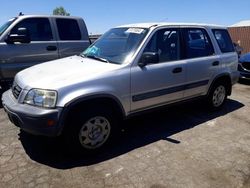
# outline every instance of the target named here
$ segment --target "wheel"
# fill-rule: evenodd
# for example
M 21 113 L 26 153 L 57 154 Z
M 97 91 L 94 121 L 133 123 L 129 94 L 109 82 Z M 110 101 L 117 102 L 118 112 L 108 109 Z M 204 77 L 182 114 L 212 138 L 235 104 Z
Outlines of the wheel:
M 109 137 L 111 132 L 111 124 L 109 120 L 104 116 L 94 116 L 89 119 L 86 120 L 81 127 L 78 134 L 78 138 L 80 143 L 83 148 L 88 149 L 96 149 L 100 147 L 105 144 L 105 143 Z
M 216 82 L 218 83 L 215 83 L 212 87 L 207 99 L 208 104 L 210 108 L 215 110 L 221 108 L 224 104 L 227 98 L 227 85 L 225 83 L 221 82 Z
M 107 145 L 108 142 L 113 138 L 115 133 L 117 129 L 117 125 L 115 125 L 117 120 L 111 110 L 100 107 L 90 107 L 92 108 L 80 111 L 70 117 L 67 123 L 67 127 L 63 134 L 66 139 L 69 149 L 81 152 L 82 151 L 86 152 L 90 152 L 97 151 Z

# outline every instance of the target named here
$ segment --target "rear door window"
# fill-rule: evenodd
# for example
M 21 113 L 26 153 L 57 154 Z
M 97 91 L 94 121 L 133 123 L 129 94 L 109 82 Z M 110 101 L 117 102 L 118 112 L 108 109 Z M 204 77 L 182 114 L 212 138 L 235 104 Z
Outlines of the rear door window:
M 229 34 L 227 30 L 223 29 L 216 29 L 212 30 L 215 37 L 222 53 L 233 52 L 235 51 L 235 49 L 233 45 L 232 41 Z
M 60 40 L 80 40 L 81 38 L 81 33 L 79 28 L 78 23 L 76 20 L 72 19 L 63 19 L 60 18 L 56 19 L 56 22 L 59 34 Z
M 183 29 L 183 35 L 185 47 L 185 54 L 186 58 L 195 58 L 207 56 L 212 55 L 214 54 L 214 50 L 209 37 L 205 29 L 199 28 L 185 28 L 187 29 Z

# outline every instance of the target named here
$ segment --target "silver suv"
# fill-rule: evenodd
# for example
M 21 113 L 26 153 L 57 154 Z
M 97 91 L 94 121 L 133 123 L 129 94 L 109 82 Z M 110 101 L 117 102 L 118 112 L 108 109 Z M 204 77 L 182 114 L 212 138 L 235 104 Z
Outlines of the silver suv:
M 52 136 L 64 135 L 73 145 L 86 150 L 94 150 L 102 147 L 115 134 L 115 130 L 119 127 L 119 120 L 126 118 L 146 110 L 199 97 L 205 97 L 209 106 L 215 109 L 220 108 L 231 93 L 232 87 L 238 80 L 240 74 L 237 70 L 238 62 L 238 57 L 226 28 L 211 25 L 165 23 L 141 24 L 127 25 L 114 28 L 107 32 L 80 55 L 57 60 L 38 65 L 19 72 L 16 76 L 12 88 L 3 94 L 2 103 L 11 121 L 17 126 L 24 130 L 33 134 Z

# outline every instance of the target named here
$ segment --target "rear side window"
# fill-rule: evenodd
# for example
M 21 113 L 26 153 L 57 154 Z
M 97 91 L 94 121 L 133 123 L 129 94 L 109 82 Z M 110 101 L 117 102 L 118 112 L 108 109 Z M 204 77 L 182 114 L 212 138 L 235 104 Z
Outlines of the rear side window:
M 222 53 L 233 52 L 235 51 L 232 41 L 227 30 L 219 29 L 215 29 L 213 30 L 212 30 L 215 37 Z
M 187 28 L 189 29 L 184 29 L 184 36 L 185 50 L 186 58 L 194 58 L 207 56 L 212 55 L 214 54 L 214 50 L 209 37 L 207 33 L 204 29 L 198 28 Z
M 60 40 L 79 40 L 81 39 L 81 35 L 79 27 L 77 21 L 72 19 L 56 19 L 56 22 L 59 34 Z
M 26 28 L 29 32 L 31 40 L 32 41 L 48 41 L 53 40 L 52 32 L 49 20 L 46 18 L 27 18 L 18 23 L 11 31 L 11 34 L 16 34 L 18 30 L 18 28 Z

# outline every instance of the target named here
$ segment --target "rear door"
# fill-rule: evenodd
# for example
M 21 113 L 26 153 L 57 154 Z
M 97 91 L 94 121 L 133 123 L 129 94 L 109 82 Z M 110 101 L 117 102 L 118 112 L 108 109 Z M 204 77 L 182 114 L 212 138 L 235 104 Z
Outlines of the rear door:
M 87 30 L 84 24 L 80 22 L 80 20 L 68 18 L 56 18 L 55 23 L 57 28 L 58 34 L 58 35 L 59 57 L 65 57 L 75 55 L 77 55 L 84 51 L 89 45 Z
M 237 72 L 238 64 L 238 57 L 234 48 L 233 43 L 227 30 L 225 29 L 212 29 L 212 31 L 219 47 L 221 53 L 220 58 L 220 62 L 223 64 L 221 65 L 225 68 L 223 70 L 225 71 L 225 69 L 229 72 L 227 73 L 233 73 L 237 75 L 238 74 L 234 72 Z
M 193 97 L 201 95 L 206 94 L 210 80 L 220 71 L 221 67 L 221 63 L 219 60 L 219 56 L 215 54 L 214 48 L 210 39 L 208 33 L 205 28 L 182 28 L 182 32 L 184 48 L 185 52 L 184 57 L 187 63 L 187 80 L 186 89 L 184 95 L 185 98 Z
M 2 62 L 1 66 L 4 71 L 2 73 L 3 77 L 8 78 L 12 78 L 19 71 L 30 66 L 44 62 L 58 58 L 57 42 L 55 41 L 55 37 L 52 31 L 50 20 L 47 18 L 25 18 L 18 23 L 11 29 L 10 34 L 16 34 L 19 27 L 20 28 L 26 28 L 30 34 L 31 42 L 29 43 L 19 43 L 9 44 L 5 43 L 1 46 L 1 50 L 0 55 Z
M 156 31 L 146 46 L 143 53 L 148 52 L 153 52 L 159 54 L 159 62 L 155 64 L 148 64 L 144 67 L 139 67 L 137 64 L 132 66 L 131 71 L 131 108 L 132 112 L 138 111 L 142 109 L 148 108 L 160 105 L 179 100 L 183 98 L 184 89 L 183 85 L 186 79 L 186 67 L 185 63 L 181 58 L 180 33 L 178 28 L 167 28 Z

